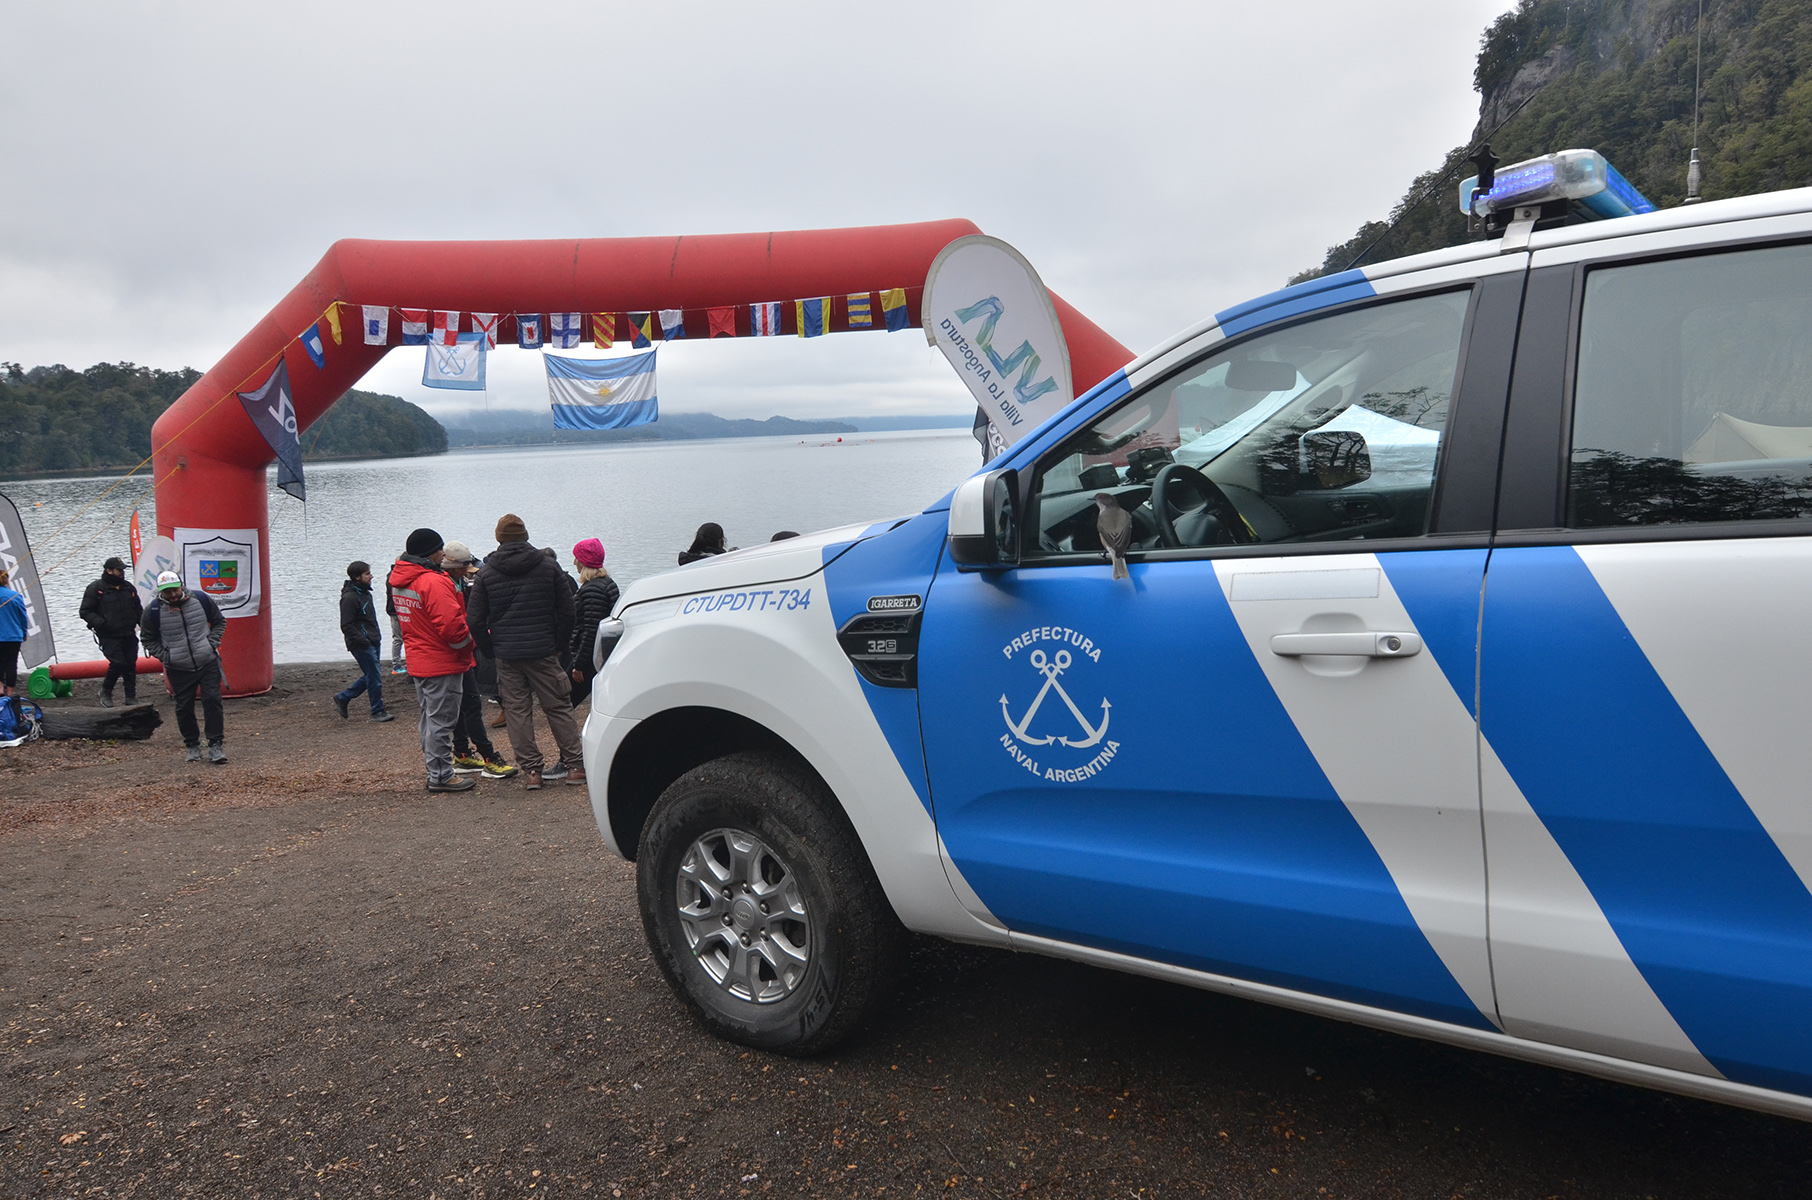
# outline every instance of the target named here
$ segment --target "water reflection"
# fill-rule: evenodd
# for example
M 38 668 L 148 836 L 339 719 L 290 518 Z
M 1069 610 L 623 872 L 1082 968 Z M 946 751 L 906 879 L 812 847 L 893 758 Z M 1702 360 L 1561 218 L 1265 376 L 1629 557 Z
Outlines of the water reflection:
M 911 431 L 830 437 L 733 439 L 615 446 L 521 448 L 458 452 L 430 458 L 310 464 L 306 507 L 271 488 L 269 507 L 275 657 L 280 661 L 334 660 L 346 655 L 337 625 L 337 601 L 346 563 L 359 557 L 380 565 L 394 560 L 410 530 L 425 524 L 483 554 L 494 548 L 493 525 L 505 511 L 523 517 L 534 544 L 558 547 L 566 566 L 572 544 L 591 535 L 603 539 L 611 572 L 623 583 L 670 568 L 700 522 L 720 522 L 733 546 L 764 542 L 778 529 L 811 530 L 917 512 L 979 467 L 979 449 L 967 431 Z M 66 659 L 99 657 L 77 614 L 81 592 L 109 554 L 129 555 L 127 522 L 136 501 L 147 538 L 155 532 L 155 511 L 145 482 L 112 477 L 0 482 L 19 507 L 41 569 L 60 655 Z M 77 513 L 113 487 L 86 515 Z

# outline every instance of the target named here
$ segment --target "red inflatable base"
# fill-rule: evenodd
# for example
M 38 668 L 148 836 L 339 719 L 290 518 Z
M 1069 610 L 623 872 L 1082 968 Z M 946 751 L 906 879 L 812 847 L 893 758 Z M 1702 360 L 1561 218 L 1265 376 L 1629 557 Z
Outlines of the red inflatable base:
M 93 660 L 52 664 L 48 669 L 49 676 L 54 680 L 66 680 L 96 678 L 104 678 L 110 665 L 106 660 Z M 136 674 L 162 674 L 164 669 L 160 661 L 154 658 L 141 656 L 136 661 Z

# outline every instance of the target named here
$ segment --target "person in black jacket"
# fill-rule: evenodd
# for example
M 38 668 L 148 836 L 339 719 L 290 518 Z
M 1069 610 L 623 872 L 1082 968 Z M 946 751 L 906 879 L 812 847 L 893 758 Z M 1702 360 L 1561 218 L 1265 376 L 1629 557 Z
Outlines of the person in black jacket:
M 340 624 L 347 649 L 353 656 L 361 671 L 361 677 L 334 696 L 335 706 L 342 720 L 349 717 L 349 703 L 363 693 L 369 693 L 371 721 L 386 722 L 395 719 L 386 709 L 382 694 L 380 662 L 382 640 L 372 589 L 373 576 L 369 563 L 360 560 L 349 563 L 340 598 Z
M 105 560 L 102 576 L 86 589 L 80 608 L 80 617 L 88 625 L 109 665 L 102 684 L 101 707 L 111 707 L 115 682 L 123 683 L 124 701 L 129 705 L 136 703 L 136 691 L 138 647 L 137 629 L 144 610 L 136 588 L 126 578 L 126 566 L 122 559 L 116 556 Z
M 605 550 L 598 538 L 588 538 L 573 546 L 574 561 L 581 581 L 575 598 L 576 618 L 571 650 L 572 701 L 575 708 L 590 696 L 592 680 L 597 672 L 593 662 L 593 646 L 598 625 L 613 612 L 620 595 L 618 586 L 604 568 Z
M 684 566 L 701 559 L 722 554 L 727 552 L 725 533 L 721 525 L 714 522 L 707 522 L 699 526 L 690 547 L 678 555 L 678 565 Z
M 540 789 L 543 778 L 565 778 L 572 786 L 585 782 L 579 731 L 573 715 L 568 674 L 575 617 L 574 589 L 557 562 L 529 543 L 525 524 L 514 514 L 506 514 L 495 527 L 498 549 L 487 558 L 476 576 L 468 601 L 468 621 L 477 645 L 496 660 L 497 683 L 510 741 L 527 789 Z M 559 748 L 562 762 L 546 772 L 534 735 L 533 704 L 538 701 Z
M 487 778 L 506 779 L 519 774 L 519 769 L 503 760 L 488 736 L 475 666 L 463 676 L 459 717 L 453 728 L 452 763 L 456 774 L 480 772 Z M 471 577 L 478 564 L 470 549 L 458 541 L 450 541 L 443 546 L 442 569 L 452 581 L 463 605 L 468 604 L 472 584 Z

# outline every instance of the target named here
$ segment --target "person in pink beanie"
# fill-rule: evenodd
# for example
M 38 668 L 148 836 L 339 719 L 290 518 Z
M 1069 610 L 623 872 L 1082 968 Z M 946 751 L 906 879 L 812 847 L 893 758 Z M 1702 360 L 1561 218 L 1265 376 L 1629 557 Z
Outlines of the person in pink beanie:
M 581 583 L 576 596 L 576 619 L 571 649 L 573 665 L 570 673 L 573 685 L 572 698 L 575 707 L 590 697 L 592 680 L 596 672 L 593 662 L 593 644 L 599 623 L 611 615 L 619 599 L 619 586 L 604 567 L 606 552 L 599 538 L 587 538 L 573 546 L 573 558 Z

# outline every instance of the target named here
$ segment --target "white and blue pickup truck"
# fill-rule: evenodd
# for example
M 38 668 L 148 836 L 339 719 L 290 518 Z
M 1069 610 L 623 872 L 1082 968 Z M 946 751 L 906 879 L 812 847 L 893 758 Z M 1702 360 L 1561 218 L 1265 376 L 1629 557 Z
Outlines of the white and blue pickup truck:
M 1123 969 L 1421 1037 L 1812 1120 L 1812 188 L 1620 216 L 1553 189 L 1569 152 L 1509 169 L 1466 201 L 1496 237 L 1304 283 L 1221 312 L 1117 372 L 921 514 L 738 551 L 633 584 L 602 630 L 584 757 L 596 819 L 611 849 L 636 862 L 646 934 L 669 980 L 710 1029 L 742 1043 L 801 1054 L 825 1049 L 884 1010 L 908 931 Z M 1103 504 L 1130 516 L 1129 578 L 1115 579 L 1101 547 Z

